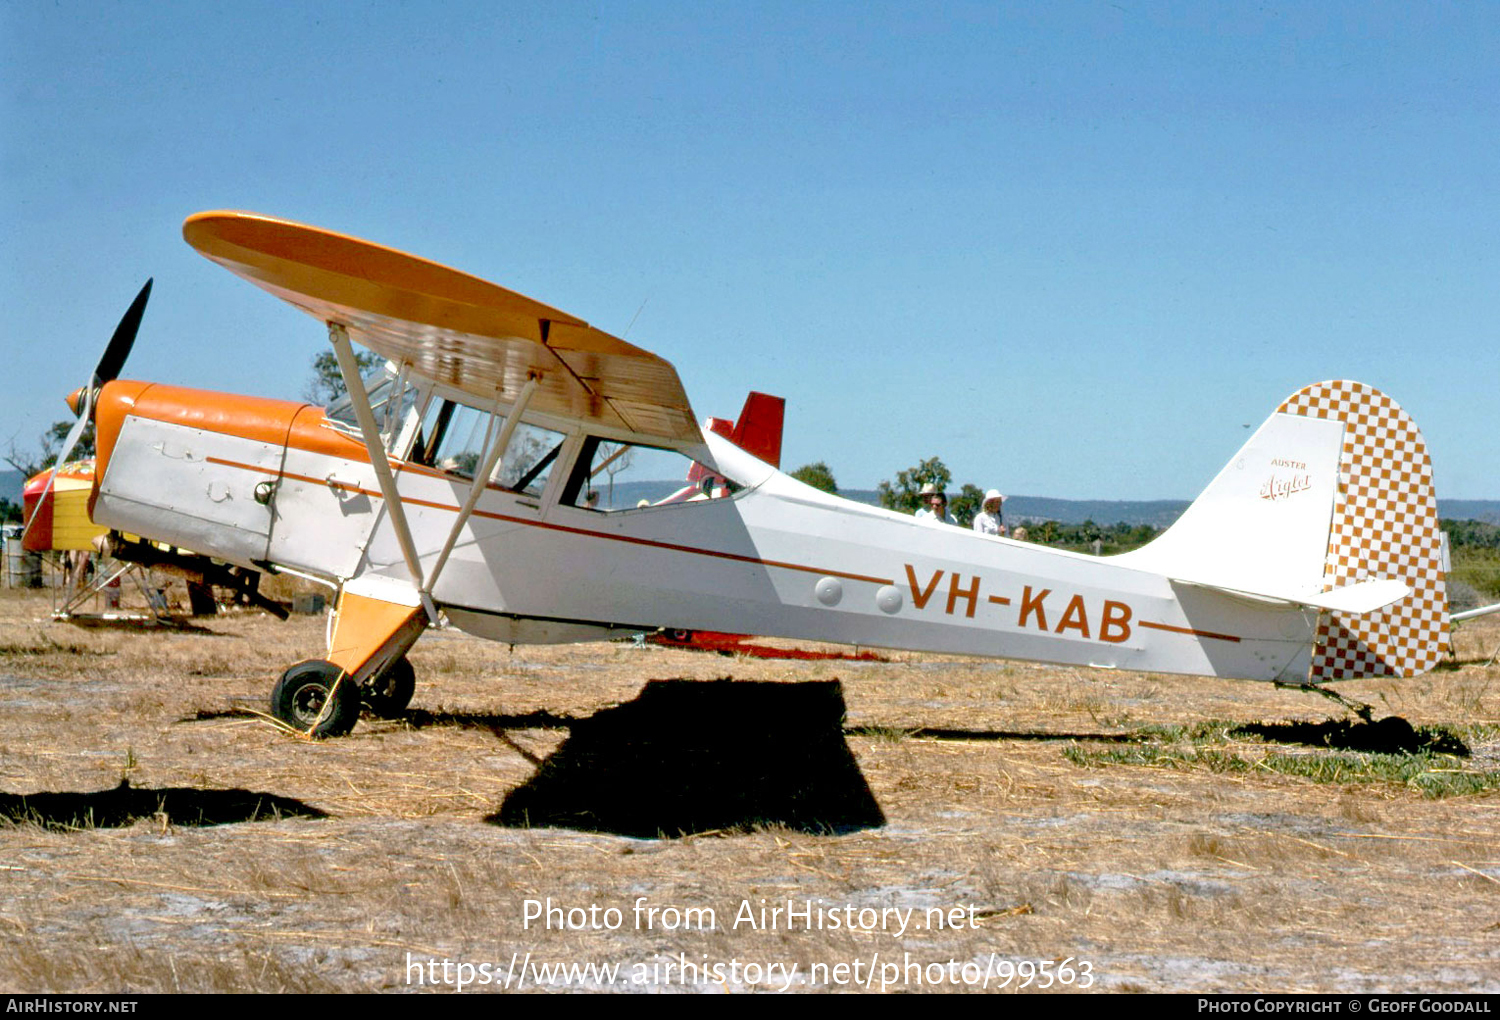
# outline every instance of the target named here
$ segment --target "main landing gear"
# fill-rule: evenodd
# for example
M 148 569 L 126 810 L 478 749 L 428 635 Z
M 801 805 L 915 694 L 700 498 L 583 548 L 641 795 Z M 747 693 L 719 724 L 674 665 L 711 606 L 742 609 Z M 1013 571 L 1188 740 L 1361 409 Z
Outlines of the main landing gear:
M 271 711 L 274 716 L 297 730 L 319 737 L 345 736 L 353 727 L 359 717 L 360 703 L 358 687 L 341 668 L 325 660 L 308 660 L 290 667 L 276 683 L 271 694 Z
M 271 694 L 271 712 L 277 718 L 300 731 L 316 737 L 334 737 L 346 735 L 357 722 L 362 705 L 379 718 L 398 718 L 409 704 L 415 690 L 415 671 L 404 655 L 363 685 L 358 685 L 338 666 L 326 660 L 307 660 L 290 667 L 276 683 Z
M 274 686 L 271 698 L 271 714 L 299 731 L 320 738 L 346 735 L 356 723 L 363 703 L 379 718 L 397 718 L 411 702 L 415 686 L 415 673 L 405 654 L 428 624 L 428 618 L 419 605 L 410 605 L 352 592 L 346 587 L 341 593 L 334 619 L 327 658 L 303 661 L 289 668 Z

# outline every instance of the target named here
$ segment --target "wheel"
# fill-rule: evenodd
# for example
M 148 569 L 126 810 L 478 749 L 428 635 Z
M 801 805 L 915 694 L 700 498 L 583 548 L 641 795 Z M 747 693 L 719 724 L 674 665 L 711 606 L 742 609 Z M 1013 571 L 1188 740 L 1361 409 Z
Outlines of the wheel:
M 379 718 L 390 719 L 400 717 L 412 699 L 415 687 L 415 673 L 410 661 L 403 655 L 380 674 L 370 679 L 359 691 L 363 703 Z
M 274 716 L 301 731 L 320 737 L 342 736 L 350 732 L 358 718 L 360 707 L 359 692 L 355 684 L 347 680 L 338 684 L 342 670 L 332 663 L 322 660 L 308 660 L 290 667 L 274 686 L 271 697 L 271 711 Z M 336 694 L 324 715 L 325 703 L 329 702 L 330 691 Z

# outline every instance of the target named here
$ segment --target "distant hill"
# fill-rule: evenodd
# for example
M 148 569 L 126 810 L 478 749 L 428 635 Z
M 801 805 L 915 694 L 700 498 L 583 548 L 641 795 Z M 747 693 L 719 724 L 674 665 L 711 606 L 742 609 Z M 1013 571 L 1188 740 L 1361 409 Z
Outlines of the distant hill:
M 1174 522 L 1189 504 L 1186 500 L 1133 501 L 1069 500 L 1046 497 L 1016 495 L 1005 498 L 1004 518 L 1011 523 L 1026 523 L 1050 520 L 1068 524 L 1079 524 L 1089 520 L 1099 524 L 1127 523 L 1132 525 L 1147 524 L 1162 529 Z M 879 505 L 878 491 L 873 490 L 841 490 L 839 496 L 872 505 Z
M 1076 501 L 1045 497 L 1015 496 L 1006 498 L 1004 511 L 1007 519 L 1018 523 L 1052 520 L 1068 524 L 1092 521 L 1097 524 L 1125 523 L 1132 525 L 1146 524 L 1158 528 L 1164 528 L 1175 522 L 1190 503 L 1186 500 L 1129 501 L 1106 501 L 1096 500 Z
M 1452 500 L 1438 499 L 1440 518 L 1455 520 L 1475 520 L 1500 525 L 1500 501 L 1492 500 Z
M 1129 501 L 1075 500 L 1017 495 L 1007 497 L 1004 512 L 1007 521 L 1018 523 L 1051 520 L 1066 524 L 1080 524 L 1087 520 L 1103 525 L 1122 523 L 1133 525 L 1146 524 L 1159 528 L 1168 527 L 1190 505 L 1188 500 Z M 1441 518 L 1456 520 L 1477 520 L 1500 525 L 1500 500 L 1453 500 L 1439 499 L 1439 514 Z M 839 494 L 849 499 L 872 505 L 879 505 L 878 491 L 873 490 L 841 490 Z
M 605 510 L 629 509 L 635 506 L 642 500 L 653 502 L 663 499 L 682 489 L 687 483 L 681 480 L 671 481 L 645 481 L 624 482 L 612 485 L 607 482 L 594 484 L 594 488 L 601 493 L 598 509 Z

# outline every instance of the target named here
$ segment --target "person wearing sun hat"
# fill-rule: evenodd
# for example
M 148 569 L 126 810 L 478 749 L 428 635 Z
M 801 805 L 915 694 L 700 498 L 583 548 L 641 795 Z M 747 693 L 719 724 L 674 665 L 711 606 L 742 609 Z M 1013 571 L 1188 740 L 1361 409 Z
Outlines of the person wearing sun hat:
M 919 519 L 957 526 L 956 520 L 948 513 L 946 494 L 934 484 L 925 482 L 918 496 L 923 505 L 914 515 Z
M 996 489 L 990 489 L 985 494 L 980 512 L 975 515 L 972 525 L 973 529 L 977 533 L 1000 537 L 1007 536 L 1007 529 L 1002 520 L 1002 508 L 1005 497 Z

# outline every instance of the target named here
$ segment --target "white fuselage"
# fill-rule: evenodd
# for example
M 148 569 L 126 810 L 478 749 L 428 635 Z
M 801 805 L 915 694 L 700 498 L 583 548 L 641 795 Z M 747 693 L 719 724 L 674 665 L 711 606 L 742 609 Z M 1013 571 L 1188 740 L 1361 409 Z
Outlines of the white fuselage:
M 733 494 L 605 511 L 562 499 L 588 437 L 573 424 L 538 495 L 487 485 L 429 593 L 458 626 L 484 636 L 517 642 L 596 638 L 603 628 L 708 630 L 1116 668 L 1303 682 L 1318 616 L 1317 611 L 1186 584 L 1126 564 L 975 533 L 836 498 L 801 484 L 709 432 L 689 454 L 740 484 Z M 126 412 L 96 496 L 95 519 L 102 524 L 246 565 L 290 569 L 341 583 L 381 576 L 410 586 L 412 578 L 363 444 L 324 422 L 317 442 L 304 441 L 316 412 L 304 407 L 279 442 L 273 429 L 255 439 L 178 416 Z M 462 477 L 392 458 L 391 463 L 424 575 L 430 575 L 472 486 Z

